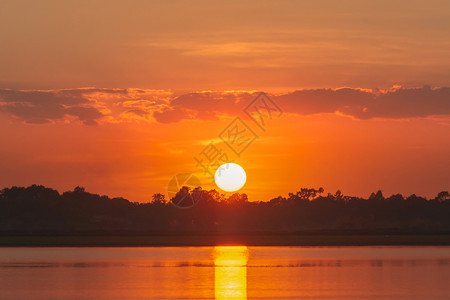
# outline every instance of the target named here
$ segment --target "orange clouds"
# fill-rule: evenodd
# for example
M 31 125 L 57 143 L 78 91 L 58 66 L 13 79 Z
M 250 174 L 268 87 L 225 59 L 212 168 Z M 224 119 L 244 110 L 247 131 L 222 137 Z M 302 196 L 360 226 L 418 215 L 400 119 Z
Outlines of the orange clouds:
M 235 116 L 241 114 L 244 107 L 256 96 L 255 92 L 238 91 L 234 92 L 196 92 L 178 95 L 170 91 L 143 89 L 111 89 L 83 88 L 66 90 L 26 90 L 0 89 L 0 111 L 29 123 L 42 124 L 75 118 L 87 125 L 102 123 L 141 122 L 154 122 L 169 123 L 184 120 L 216 120 L 223 115 Z M 290 114 L 307 115 L 328 113 L 350 116 L 357 119 L 386 118 L 394 119 L 450 115 L 450 87 L 432 88 L 426 86 L 422 88 L 411 88 L 407 89 L 398 87 L 385 91 L 373 91 L 353 88 L 300 90 L 293 92 L 271 96 L 284 112 Z

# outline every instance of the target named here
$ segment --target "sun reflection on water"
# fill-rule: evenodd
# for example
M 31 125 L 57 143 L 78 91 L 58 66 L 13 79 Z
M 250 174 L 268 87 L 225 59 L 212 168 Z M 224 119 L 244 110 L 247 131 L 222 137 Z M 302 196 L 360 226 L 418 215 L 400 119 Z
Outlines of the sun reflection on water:
M 216 246 L 214 250 L 215 278 L 215 299 L 247 299 L 247 272 L 248 250 L 246 246 Z

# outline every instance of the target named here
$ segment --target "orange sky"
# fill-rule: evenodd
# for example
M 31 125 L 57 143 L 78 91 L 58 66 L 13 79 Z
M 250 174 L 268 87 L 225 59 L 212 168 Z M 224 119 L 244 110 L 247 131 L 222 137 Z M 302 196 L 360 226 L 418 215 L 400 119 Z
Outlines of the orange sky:
M 266 200 L 305 187 L 324 187 L 327 193 L 342 189 L 345 194 L 365 196 L 379 188 L 386 193 L 418 194 L 430 197 L 450 187 L 450 88 L 450 24 L 450 5 L 448 1 L 378 1 L 369 3 L 360 1 L 223 1 L 22 1 L 1 1 L 0 6 L 0 119 L 0 188 L 15 185 L 43 184 L 64 191 L 79 185 L 92 192 L 125 197 L 133 201 L 148 201 L 154 192 L 164 192 L 170 178 L 179 172 L 193 172 L 199 175 L 206 189 L 215 187 L 196 165 L 194 158 L 210 141 L 220 141 L 219 134 L 236 116 L 240 116 L 259 137 L 239 158 L 221 143 L 233 160 L 247 169 L 248 181 L 243 190 L 253 200 Z M 265 91 L 284 113 L 270 121 L 264 133 L 242 111 L 256 95 L 255 91 Z

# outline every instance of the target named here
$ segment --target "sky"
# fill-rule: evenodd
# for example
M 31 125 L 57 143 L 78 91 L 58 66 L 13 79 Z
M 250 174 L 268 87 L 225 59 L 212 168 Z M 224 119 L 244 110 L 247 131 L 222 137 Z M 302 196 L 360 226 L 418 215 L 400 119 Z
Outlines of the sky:
M 240 192 L 248 194 L 250 201 L 267 200 L 306 187 L 322 187 L 333 194 L 338 188 L 347 195 L 366 196 L 379 189 L 388 195 L 398 193 L 433 197 L 440 191 L 450 189 L 450 32 L 450 3 L 446 1 L 219 1 L 7 1 L 0 1 L 0 158 L 0 187 L 41 184 L 65 191 L 83 185 L 88 191 L 111 196 L 122 196 L 132 201 L 149 202 L 153 193 L 166 191 L 169 180 L 178 173 L 192 173 L 199 177 L 205 189 L 217 188 L 198 162 L 206 150 L 218 149 L 220 156 L 243 166 L 247 173 L 247 183 Z M 230 148 L 230 131 L 237 123 L 247 130 L 243 151 Z M 262 115 L 245 112 L 257 105 Z M 264 114 L 264 104 L 270 104 L 272 115 Z M 268 98 L 256 98 L 264 91 Z M 264 126 L 258 124 L 263 116 Z

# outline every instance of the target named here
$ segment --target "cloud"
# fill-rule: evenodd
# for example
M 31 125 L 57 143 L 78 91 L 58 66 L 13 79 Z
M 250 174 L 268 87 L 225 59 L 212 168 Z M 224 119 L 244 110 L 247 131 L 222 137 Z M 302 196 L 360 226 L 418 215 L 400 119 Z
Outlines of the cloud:
M 175 98 L 160 112 L 155 112 L 154 116 L 156 120 L 162 123 L 168 123 L 180 121 L 184 119 L 205 120 L 213 120 L 218 119 L 220 115 L 236 115 L 243 107 L 243 103 L 250 101 L 254 97 L 252 93 L 246 92 L 239 92 L 235 93 L 231 92 L 200 92 L 181 95 Z
M 69 115 L 77 118 L 85 124 L 88 125 L 96 124 L 98 119 L 104 116 L 88 99 L 84 98 L 80 90 L 41 91 L 27 91 L 0 89 L 0 111 L 8 113 L 31 124 L 43 124 L 62 119 Z
M 307 115 L 328 113 L 332 114 L 337 113 L 350 116 L 359 119 L 368 119 L 379 118 L 396 119 L 425 117 L 439 115 L 450 115 L 450 87 L 432 88 L 426 86 L 421 88 L 412 88 L 406 89 L 398 87 L 385 91 L 356 89 L 356 88 L 322 89 L 301 90 L 281 95 L 271 95 L 272 100 L 286 113 L 302 115 Z M 211 118 L 211 114 L 216 116 L 221 113 L 235 115 L 254 98 L 255 94 L 243 93 L 238 95 L 232 94 L 219 98 L 212 94 L 192 94 L 187 98 L 183 96 L 178 98 L 171 102 L 171 107 L 175 109 L 188 109 L 197 111 L 196 117 L 200 119 Z
M 241 114 L 243 110 L 258 94 L 253 91 L 205 91 L 175 95 L 172 91 L 144 89 L 111 89 L 83 88 L 81 89 L 37 91 L 28 91 L 0 89 L 0 111 L 31 124 L 43 124 L 62 120 L 69 121 L 75 119 L 87 125 L 111 122 L 149 122 L 172 123 L 187 120 L 214 120 L 224 116 L 235 116 Z M 301 90 L 278 95 L 270 95 L 271 99 L 286 113 L 299 115 L 330 114 L 344 115 L 363 120 L 378 118 L 397 119 L 442 116 L 446 119 L 450 114 L 450 87 L 432 88 L 428 86 L 420 88 L 402 88 L 397 86 L 386 91 L 351 88 Z
M 357 89 L 353 88 L 301 90 L 280 95 L 271 95 L 271 99 L 286 113 L 301 115 L 326 114 L 340 114 L 363 120 L 377 118 L 398 119 L 424 117 L 440 115 L 450 115 L 450 88 L 446 87 L 432 89 L 426 85 L 425 87 L 405 89 L 398 87 L 386 91 Z M 160 122 L 176 122 L 186 119 L 208 120 L 216 119 L 221 115 L 237 115 L 241 113 L 243 108 L 254 99 L 256 93 L 243 92 L 235 93 L 201 92 L 203 93 L 192 93 L 180 96 L 171 101 L 164 111 L 155 113 L 156 120 Z
M 435 115 L 450 115 L 450 88 L 446 87 L 437 89 L 432 89 L 426 86 L 426 87 L 418 89 L 399 89 L 395 91 L 382 94 L 373 101 L 372 102 L 369 108 L 361 117 L 370 118 L 378 117 L 385 118 L 400 118 L 425 117 Z
M 167 101 L 166 97 L 172 93 L 159 90 L 144 89 L 110 89 L 88 88 L 81 88 L 77 89 L 55 90 L 22 90 L 0 89 L 0 112 L 10 115 L 29 124 L 45 124 L 60 121 L 76 119 L 86 125 L 93 125 L 109 121 L 119 122 L 131 119 L 133 115 L 142 119 Z

